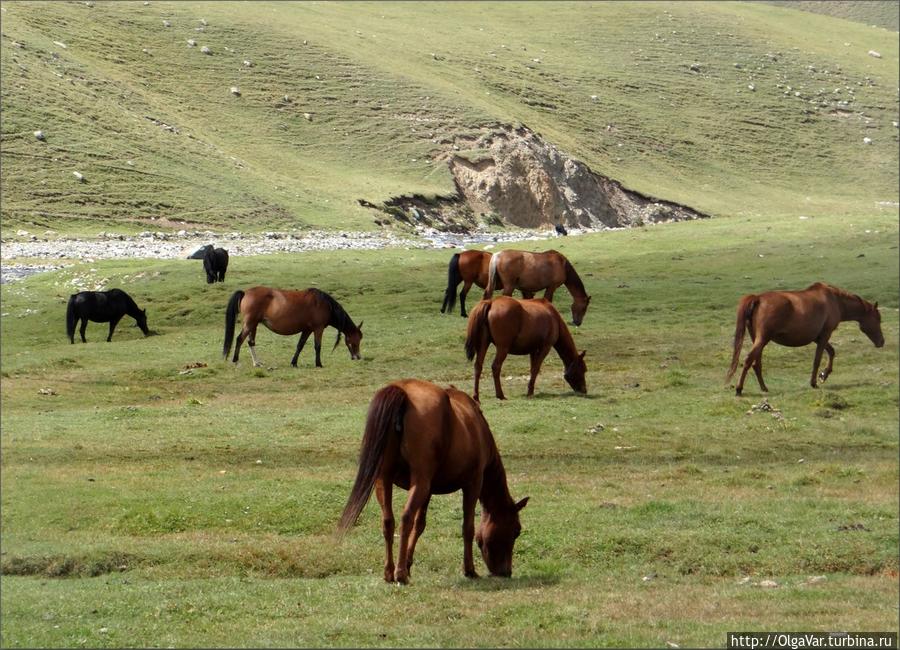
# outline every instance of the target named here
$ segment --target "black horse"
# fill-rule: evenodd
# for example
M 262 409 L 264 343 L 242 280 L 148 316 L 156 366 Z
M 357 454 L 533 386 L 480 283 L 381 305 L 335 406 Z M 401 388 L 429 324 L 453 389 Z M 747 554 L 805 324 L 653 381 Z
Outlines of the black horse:
M 207 283 L 211 284 L 217 281 L 223 282 L 228 265 L 229 259 L 228 251 L 222 248 L 215 248 L 211 245 L 208 245 L 203 248 L 203 264 L 207 279 Z
M 146 310 L 140 310 L 134 300 L 125 292 L 120 289 L 112 289 L 108 291 L 86 291 L 71 295 L 68 302 L 66 318 L 67 332 L 70 342 L 74 344 L 74 336 L 77 323 L 81 320 L 80 334 L 82 342 L 86 343 L 85 332 L 88 320 L 96 322 L 109 322 L 109 334 L 106 340 L 110 343 L 115 327 L 125 314 L 133 317 L 145 336 L 150 334 L 147 325 Z

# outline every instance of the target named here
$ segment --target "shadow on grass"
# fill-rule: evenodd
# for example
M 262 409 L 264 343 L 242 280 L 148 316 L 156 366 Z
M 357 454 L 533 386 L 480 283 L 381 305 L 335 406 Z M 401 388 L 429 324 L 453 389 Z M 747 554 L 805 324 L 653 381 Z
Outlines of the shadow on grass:
M 485 592 L 520 590 L 558 585 L 561 581 L 560 576 L 547 573 L 541 573 L 518 577 L 505 578 L 490 576 L 483 576 L 477 579 L 459 578 L 454 581 L 454 586 L 465 590 Z

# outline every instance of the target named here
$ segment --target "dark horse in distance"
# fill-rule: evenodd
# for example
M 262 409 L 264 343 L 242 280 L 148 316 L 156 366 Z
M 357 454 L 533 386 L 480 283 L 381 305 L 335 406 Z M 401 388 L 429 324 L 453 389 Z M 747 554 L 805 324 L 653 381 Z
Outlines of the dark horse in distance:
M 432 495 L 462 491 L 463 505 L 462 537 L 464 546 L 463 569 L 465 577 L 476 578 L 472 546 L 474 536 L 490 574 L 511 577 L 514 542 L 521 532 L 519 512 L 528 503 L 528 496 L 516 503 L 510 496 L 503 464 L 490 428 L 477 404 L 466 394 L 452 387 L 445 389 L 427 381 L 406 379 L 390 384 L 376 392 L 370 404 L 361 449 L 357 475 L 338 527 L 341 534 L 355 523 L 374 489 L 382 511 L 382 528 L 385 544 L 384 579 L 388 582 L 408 583 L 416 543 L 425 529 L 427 509 Z M 410 492 L 401 516 L 398 558 L 395 566 L 393 552 L 395 524 L 392 505 L 392 489 L 394 484 Z M 474 523 L 476 501 L 482 504 L 481 522 L 476 533 Z
M 572 296 L 573 302 L 571 307 L 573 322 L 576 326 L 581 325 L 591 298 L 587 293 L 581 279 L 568 259 L 557 251 L 553 250 L 537 253 L 512 249 L 507 249 L 494 254 L 490 260 L 488 282 L 483 298 L 490 299 L 494 289 L 501 288 L 504 295 L 511 296 L 515 289 L 521 290 L 524 298 L 532 298 L 537 291 L 544 290 L 543 298 L 552 302 L 554 292 L 559 286 L 564 284 Z
M 298 358 L 310 334 L 314 335 L 315 367 L 322 367 L 320 355 L 322 334 L 326 327 L 331 326 L 339 330 L 333 349 L 337 347 L 343 334 L 352 359 L 361 359 L 359 349 L 362 336 L 362 322 L 356 326 L 345 310 L 332 296 L 316 288 L 301 291 L 283 290 L 260 286 L 245 291 L 239 290 L 233 293 L 226 308 L 226 322 L 223 355 L 227 359 L 234 339 L 236 316 L 240 311 L 243 321 L 243 327 L 236 340 L 233 362 L 237 363 L 241 344 L 247 339 L 254 366 L 261 366 L 255 351 L 255 340 L 257 328 L 260 323 L 276 334 L 285 335 L 301 334 L 291 365 L 296 367 Z
M 464 286 L 459 295 L 462 316 L 466 318 L 465 299 L 473 283 L 483 289 L 487 287 L 490 260 L 492 256 L 491 252 L 473 250 L 469 250 L 461 253 L 457 253 L 452 256 L 448 268 L 448 282 L 441 313 L 451 313 L 456 303 L 456 289 L 460 282 L 464 282 Z
M 857 321 L 862 332 L 879 348 L 885 345 L 877 302 L 873 305 L 859 296 L 830 285 L 818 282 L 800 291 L 773 291 L 742 296 L 738 304 L 731 365 L 726 377 L 726 382 L 733 376 L 737 368 L 745 332 L 748 328 L 753 345 L 745 360 L 743 370 L 736 388 L 736 395 L 741 395 L 746 375 L 752 365 L 761 390 L 768 391 L 762 376 L 762 351 L 769 340 L 784 346 L 799 347 L 815 342 L 816 346 L 810 385 L 817 388 L 817 376 L 824 382 L 832 372 L 835 351 L 829 340 L 834 331 L 842 321 Z M 828 353 L 829 361 L 825 370 L 818 376 L 823 351 Z
M 203 265 L 206 275 L 208 284 L 224 281 L 229 261 L 229 255 L 227 250 L 223 248 L 215 248 L 211 245 L 205 245 L 198 253 L 202 252 Z
M 467 360 L 475 359 L 473 399 L 479 400 L 479 385 L 484 359 L 491 342 L 495 345 L 496 353 L 492 368 L 496 397 L 505 400 L 500 381 L 502 366 L 507 354 L 530 355 L 530 378 L 527 395 L 532 397 L 536 379 L 542 364 L 552 346 L 565 365 L 564 378 L 575 391 L 583 394 L 587 392 L 585 379 L 586 367 L 584 360 L 585 352 L 579 354 L 572 337 L 562 317 L 553 305 L 545 299 L 531 299 L 519 300 L 502 295 L 492 300 L 482 300 L 469 315 L 465 345 Z
M 109 333 L 106 340 L 109 342 L 118 323 L 125 314 L 132 317 L 145 336 L 149 335 L 147 324 L 146 311 L 139 309 L 136 303 L 125 291 L 116 288 L 106 291 L 86 291 L 71 295 L 68 301 L 66 317 L 67 334 L 70 342 L 74 344 L 74 335 L 78 321 L 81 321 L 80 334 L 82 342 L 86 342 L 85 333 L 88 321 L 109 322 Z

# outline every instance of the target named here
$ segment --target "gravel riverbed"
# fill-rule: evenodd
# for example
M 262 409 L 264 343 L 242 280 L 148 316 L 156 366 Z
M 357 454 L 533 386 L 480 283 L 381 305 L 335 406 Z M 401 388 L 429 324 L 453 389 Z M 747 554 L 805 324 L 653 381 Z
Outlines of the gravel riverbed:
M 14 282 L 35 273 L 55 270 L 74 263 L 110 259 L 185 259 L 206 243 L 227 249 L 231 256 L 244 256 L 329 250 L 367 250 L 391 248 L 423 249 L 462 248 L 473 245 L 549 239 L 557 236 L 553 231 L 520 229 L 501 232 L 477 231 L 464 234 L 447 233 L 431 229 L 419 229 L 414 237 L 385 232 L 319 231 L 269 232 L 246 234 L 237 232 L 217 233 L 209 231 L 143 232 L 135 236 L 104 232 L 92 239 L 80 239 L 40 237 L 20 230 L 15 239 L 0 241 L 0 284 Z M 582 232 L 570 232 L 573 236 Z

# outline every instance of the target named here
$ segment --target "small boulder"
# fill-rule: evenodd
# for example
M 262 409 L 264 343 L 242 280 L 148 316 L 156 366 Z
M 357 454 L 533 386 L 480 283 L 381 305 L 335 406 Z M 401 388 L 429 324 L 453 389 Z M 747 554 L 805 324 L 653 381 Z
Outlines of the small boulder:
M 211 55 L 212 53 L 209 47 L 205 46 L 204 45 L 201 49 L 202 54 Z
M 246 67 L 252 67 L 253 63 L 249 60 L 244 60 L 242 64 Z
M 312 114 L 307 112 L 308 113 L 304 113 L 304 118 L 308 121 L 312 121 L 313 117 L 312 118 Z
M 42 130 L 36 130 L 38 131 L 34 131 L 34 136 L 37 140 L 42 141 L 46 141 L 46 137 Z
M 874 58 L 881 58 L 881 54 L 879 52 L 872 50 L 868 50 L 868 55 L 873 57 Z
M 85 181 L 84 175 L 77 171 L 73 171 L 72 173 L 78 182 L 85 182 Z
M 231 94 L 235 96 L 241 96 L 241 93 L 237 86 L 232 86 L 230 89 Z
M 162 20 L 164 27 L 171 27 L 171 22 L 168 20 Z
M 868 137 L 864 137 L 863 139 L 863 143 L 867 145 L 873 144 L 872 143 L 872 139 Z
M 188 47 L 195 47 L 196 45 L 196 41 L 193 39 L 187 39 L 187 43 Z

